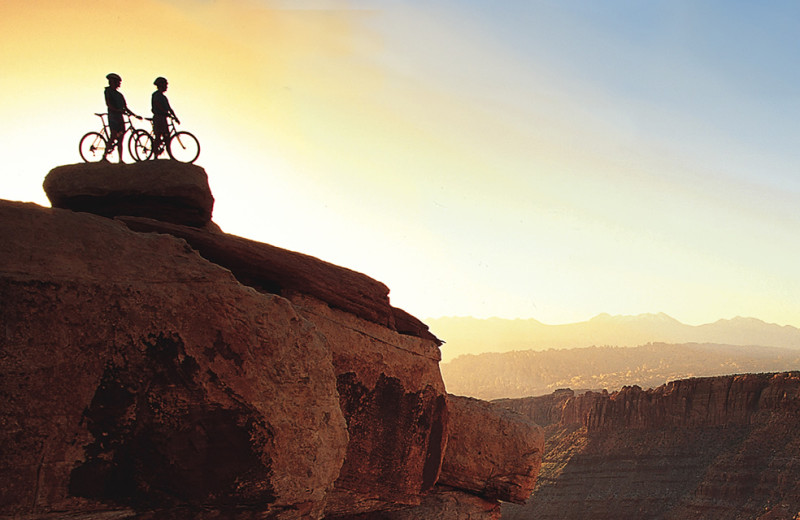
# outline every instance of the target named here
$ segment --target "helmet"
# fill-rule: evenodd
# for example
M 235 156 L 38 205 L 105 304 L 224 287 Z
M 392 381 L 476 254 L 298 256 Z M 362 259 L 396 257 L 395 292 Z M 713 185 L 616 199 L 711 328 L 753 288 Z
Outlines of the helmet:
M 121 77 L 118 74 L 114 73 L 110 73 L 105 77 L 109 80 L 117 80 L 121 81 Z
M 158 86 L 158 85 L 167 83 L 167 79 L 163 77 L 157 77 L 154 82 L 154 85 Z

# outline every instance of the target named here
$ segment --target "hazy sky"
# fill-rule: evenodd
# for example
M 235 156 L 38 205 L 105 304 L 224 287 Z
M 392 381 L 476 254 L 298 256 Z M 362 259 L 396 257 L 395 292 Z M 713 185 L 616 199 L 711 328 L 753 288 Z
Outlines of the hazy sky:
M 397 1 L 137 0 L 133 2 L 82 0 L 1 0 L 0 5 L 0 197 L 49 205 L 40 184 L 53 166 L 79 162 L 78 141 L 86 131 L 98 129 L 107 72 L 118 72 L 130 109 L 147 116 L 153 79 L 161 74 L 170 80 L 168 96 L 183 125 L 201 140 L 200 166 L 206 168 L 216 201 L 214 220 L 227 232 L 310 254 L 369 275 L 389 285 L 393 304 L 421 318 L 458 315 L 534 318 L 547 323 L 582 321 L 602 312 L 621 315 L 661 311 L 692 325 L 740 315 L 800 326 L 800 2 L 559 0 L 555 1 L 421 0 Z

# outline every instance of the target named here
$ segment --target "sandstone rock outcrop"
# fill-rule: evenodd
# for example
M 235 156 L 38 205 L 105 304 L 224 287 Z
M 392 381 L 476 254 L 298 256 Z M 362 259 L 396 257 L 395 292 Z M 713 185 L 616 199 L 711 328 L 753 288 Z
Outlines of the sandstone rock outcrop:
M 330 307 L 310 297 L 298 294 L 289 298 L 295 306 L 327 338 L 332 354 L 341 406 L 347 423 L 350 436 L 345 460 L 335 487 L 329 495 L 327 510 L 330 515 L 370 511 L 400 504 L 419 504 L 422 494 L 432 489 L 438 478 L 448 434 L 448 413 L 445 389 L 438 370 L 439 352 L 434 342 L 400 334 Z
M 153 509 L 251 507 L 275 518 L 319 517 L 345 457 L 347 429 L 336 397 L 335 380 L 325 339 L 285 299 L 256 292 L 238 283 L 229 272 L 202 259 L 182 241 L 165 235 L 135 233 L 106 218 L 6 201 L 0 207 L 0 237 L 10 247 L 0 250 L 3 350 L 0 360 L 0 423 L 0 513 L 18 515 L 56 511 L 89 511 L 120 507 Z
M 796 461 L 800 448 L 800 372 L 766 374 L 751 374 L 682 380 L 648 390 L 629 386 L 618 392 L 588 392 L 579 396 L 569 391 L 536 398 L 502 400 L 501 404 L 534 417 L 554 417 L 559 409 L 562 417 L 546 425 L 546 450 L 538 485 L 527 506 L 504 505 L 503 519 L 551 518 L 714 519 L 795 518 L 800 511 L 800 464 Z
M 502 468 L 510 460 L 506 451 L 463 470 L 483 472 L 461 483 L 469 492 L 441 485 L 440 478 L 451 426 L 450 409 L 438 365 L 440 341 L 415 317 L 390 305 L 386 286 L 364 275 L 314 258 L 220 232 L 210 219 L 213 202 L 203 168 L 160 160 L 138 165 L 75 165 L 53 169 L 44 184 L 55 209 L 0 200 L 0 240 L 15 247 L 0 250 L 0 330 L 4 331 L 0 371 L 0 517 L 111 519 L 325 519 L 386 518 L 497 519 L 500 497 L 512 497 L 536 475 L 518 475 L 521 464 Z M 503 431 L 537 436 L 539 429 L 499 408 L 471 403 L 463 418 L 500 425 Z M 458 451 L 478 445 L 472 428 L 464 427 L 448 453 L 456 461 Z M 490 449 L 517 449 L 495 439 Z
M 510 502 L 522 503 L 527 500 L 534 488 L 541 463 L 544 444 L 543 431 L 530 418 L 492 403 L 459 396 L 449 396 L 449 408 L 452 419 L 447 451 L 442 466 L 440 484 L 474 493 L 484 497 Z
M 447 412 L 444 387 L 438 367 L 440 343 L 419 320 L 391 306 L 386 286 L 362 274 L 304 255 L 238 237 L 140 218 L 120 217 L 133 230 L 167 233 L 183 238 L 204 257 L 231 270 L 240 281 L 261 291 L 280 294 L 290 299 L 301 313 L 310 320 L 327 339 L 332 352 L 338 390 L 350 433 L 347 456 L 335 488 L 328 496 L 328 514 L 371 510 L 393 504 L 417 504 L 421 493 L 430 490 L 438 477 L 446 438 Z
M 197 227 L 203 227 L 211 221 L 214 200 L 209 187 L 207 175 L 201 167 L 168 160 L 157 160 L 130 164 L 84 163 L 55 167 L 45 178 L 43 187 L 53 207 L 92 213 L 108 217 L 123 215 L 147 217 L 163 221 Z
M 286 295 L 296 293 L 312 295 L 332 306 L 401 333 L 415 336 L 442 344 L 421 321 L 399 309 L 392 307 L 389 300 L 389 289 L 383 284 L 363 274 L 325 262 L 314 257 L 228 234 L 216 233 L 144 218 L 128 217 L 118 217 L 135 231 L 167 233 L 184 239 L 205 258 L 229 269 L 243 283 L 264 292 Z

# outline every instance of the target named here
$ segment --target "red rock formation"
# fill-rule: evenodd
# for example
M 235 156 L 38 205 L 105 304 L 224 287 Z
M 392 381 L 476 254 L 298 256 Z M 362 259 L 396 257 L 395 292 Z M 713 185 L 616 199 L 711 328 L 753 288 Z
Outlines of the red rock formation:
M 4 331 L 0 371 L 0 461 L 0 513 L 21 515 L 63 511 L 93 511 L 123 507 L 154 509 L 247 507 L 275 518 L 319 517 L 341 466 L 347 441 L 346 425 L 339 406 L 329 350 L 323 337 L 283 298 L 259 294 L 239 284 L 227 271 L 202 259 L 183 242 L 170 236 L 132 233 L 119 223 L 91 215 L 8 202 L 0 204 L 0 238 L 13 246 L 0 249 L 0 330 Z
M 437 486 L 432 492 L 423 497 L 421 504 L 415 507 L 406 507 L 395 510 L 332 518 L 329 520 L 501 520 L 501 510 L 500 503 L 495 500 L 488 500 L 478 496 L 443 486 Z
M 119 217 L 130 228 L 137 231 L 167 233 L 184 239 L 206 259 L 230 269 L 242 283 L 263 291 L 278 294 L 298 293 L 311 295 L 332 306 L 401 333 L 417 336 L 441 344 L 418 319 L 390 305 L 388 288 L 383 284 L 363 274 L 325 262 L 314 257 L 286 250 L 232 235 L 216 233 L 143 218 Z
M 432 489 L 438 478 L 448 432 L 448 413 L 444 387 L 438 367 L 440 356 L 436 342 L 400 334 L 331 307 L 320 301 L 297 293 L 289 298 L 304 317 L 315 324 L 331 349 L 341 407 L 348 425 L 350 439 L 345 460 L 335 486 L 328 498 L 327 513 L 332 516 L 389 508 L 398 504 L 419 504 L 422 494 Z
M 634 386 L 610 394 L 590 392 L 562 399 L 541 399 L 503 400 L 503 404 L 517 409 L 550 408 L 531 412 L 539 416 L 552 412 L 552 404 L 561 401 L 562 419 L 547 426 L 545 454 L 537 488 L 526 506 L 504 506 L 503 518 L 593 518 L 668 519 L 700 518 L 713 519 L 794 518 L 800 510 L 800 464 L 796 463 L 800 447 L 800 431 L 797 427 L 800 414 L 800 372 L 770 374 L 753 374 L 680 380 L 646 391 Z
M 440 484 L 467 491 L 489 498 L 511 502 L 522 503 L 529 497 L 535 485 L 541 462 L 544 439 L 543 430 L 526 416 L 484 401 L 451 395 L 449 399 L 449 407 L 452 420 L 447 450 L 442 466 Z
M 620 428 L 635 428 L 740 426 L 749 424 L 753 415 L 760 410 L 777 406 L 786 401 L 787 392 L 792 395 L 799 394 L 794 377 L 746 374 L 742 375 L 690 379 L 672 382 L 654 389 L 644 390 L 637 386 L 627 387 L 611 394 L 590 392 L 570 399 L 564 406 L 562 423 L 567 424 L 580 421 L 591 431 Z
M 440 343 L 417 318 L 389 305 L 388 288 L 366 276 L 310 257 L 222 233 L 210 221 L 212 201 L 203 169 L 159 161 L 138 165 L 77 165 L 53 170 L 44 184 L 53 203 L 82 213 L 0 201 L 0 240 L 15 246 L 0 251 L 0 330 L 4 331 L 0 368 L 0 516 L 162 519 L 319 519 L 386 518 L 497 519 L 499 498 L 516 499 L 535 479 L 542 434 L 530 422 L 484 402 L 455 407 L 462 423 L 448 453 L 463 474 L 459 485 L 495 498 L 485 498 L 437 485 L 450 429 L 447 400 L 439 369 Z M 461 451 L 483 446 L 484 456 L 471 466 Z M 476 421 L 497 427 L 482 430 L 468 423 Z M 519 435 L 523 445 L 509 441 Z
M 572 389 L 560 389 L 550 394 L 543 396 L 532 397 L 523 399 L 498 399 L 491 402 L 503 407 L 510 409 L 527 416 L 532 419 L 534 423 L 542 427 L 546 427 L 554 424 L 565 423 L 569 423 L 573 420 L 565 416 L 564 404 L 576 395 Z M 576 405 L 573 405 L 570 410 L 574 409 Z M 579 423 L 581 419 L 577 419 Z

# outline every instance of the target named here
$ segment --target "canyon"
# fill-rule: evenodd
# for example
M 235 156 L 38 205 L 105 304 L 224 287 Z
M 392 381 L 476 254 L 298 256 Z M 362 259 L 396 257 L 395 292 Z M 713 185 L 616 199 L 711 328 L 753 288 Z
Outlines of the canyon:
M 782 519 L 791 520 L 800 517 L 800 422 L 800 371 L 768 374 L 749 374 L 679 380 L 648 390 L 629 385 L 616 392 L 587 392 L 580 394 L 568 389 L 537 397 L 493 401 L 524 414 L 545 428 L 545 455 L 536 489 L 526 505 L 503 504 L 503 520 L 583 518 L 604 519 Z
M 203 168 L 166 161 L 132 164 L 80 164 L 55 167 L 43 180 L 52 207 L 0 200 L 0 261 L 0 518 L 35 520 L 298 519 L 329 520 L 669 519 L 800 520 L 800 372 L 774 368 L 797 360 L 793 345 L 758 347 L 711 343 L 652 343 L 629 349 L 609 347 L 465 356 L 442 364 L 441 322 L 426 323 L 391 304 L 389 287 L 365 275 L 314 257 L 226 233 L 212 221 L 214 200 Z M 487 382 L 481 369 L 497 369 L 517 377 L 542 376 L 532 398 L 520 380 L 498 392 L 468 395 L 449 368 L 464 366 L 464 381 Z M 716 377 L 675 378 L 674 356 L 689 364 L 709 359 Z M 797 329 L 767 326 L 771 340 L 793 341 Z M 600 370 L 601 378 L 574 379 L 582 360 Z M 659 314 L 646 319 L 675 330 L 675 321 Z M 750 366 L 763 373 L 725 375 Z M 555 371 L 542 360 L 561 355 Z

